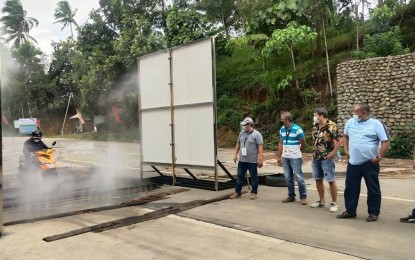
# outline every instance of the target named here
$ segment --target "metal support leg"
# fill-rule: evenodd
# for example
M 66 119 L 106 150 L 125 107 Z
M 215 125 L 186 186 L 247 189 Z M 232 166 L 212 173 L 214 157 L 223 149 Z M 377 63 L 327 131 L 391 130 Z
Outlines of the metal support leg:
M 151 166 L 160 176 L 164 176 L 155 166 L 151 165 Z
M 235 178 L 231 175 L 224 165 L 218 160 L 217 159 L 218 164 L 229 178 L 235 182 L 236 182 Z
M 186 168 L 182 168 L 195 180 L 197 180 L 197 178 Z

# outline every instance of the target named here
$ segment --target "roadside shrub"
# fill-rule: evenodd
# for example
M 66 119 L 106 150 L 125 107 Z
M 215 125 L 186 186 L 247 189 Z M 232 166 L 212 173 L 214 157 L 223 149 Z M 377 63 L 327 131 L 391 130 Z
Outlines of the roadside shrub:
M 413 145 L 414 135 L 412 134 L 407 130 L 406 130 L 401 133 L 399 133 L 395 135 L 391 138 L 391 144 L 388 151 L 386 155 L 387 158 L 412 158 L 413 150 Z
M 394 30 L 387 32 L 370 35 L 366 36 L 364 40 L 364 49 L 367 58 L 374 57 L 394 55 L 404 54 L 404 49 L 401 43 L 401 38 L 399 28 L 395 28 Z

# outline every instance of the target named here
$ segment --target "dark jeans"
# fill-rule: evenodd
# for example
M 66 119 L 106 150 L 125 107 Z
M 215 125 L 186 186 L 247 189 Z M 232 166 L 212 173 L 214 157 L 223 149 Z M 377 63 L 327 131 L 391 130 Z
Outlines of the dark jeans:
M 252 187 L 251 192 L 257 194 L 258 186 L 258 184 L 257 163 L 253 163 L 241 162 L 239 160 L 238 164 L 237 175 L 237 182 L 235 190 L 240 196 L 241 194 L 242 188 L 247 170 L 249 170 L 250 176 L 250 183 Z
M 378 177 L 380 168 L 379 164 L 373 164 L 369 161 L 365 163 L 360 165 L 351 165 L 349 162 L 347 166 L 346 177 L 346 185 L 344 194 L 346 211 L 352 215 L 356 216 L 356 211 L 358 204 L 361 185 L 361 181 L 362 177 L 364 178 L 368 193 L 367 201 L 368 209 L 368 213 L 372 215 L 380 215 L 381 199 L 381 193 L 379 181 Z

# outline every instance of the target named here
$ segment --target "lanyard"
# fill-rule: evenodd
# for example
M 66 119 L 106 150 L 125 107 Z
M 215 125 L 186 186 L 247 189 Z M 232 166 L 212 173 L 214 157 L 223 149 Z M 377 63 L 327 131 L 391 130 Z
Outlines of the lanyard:
M 248 134 L 250 135 L 244 139 L 244 147 L 246 147 L 246 142 L 247 140 L 254 131 L 250 131 L 252 132 Z
M 286 140 L 285 141 L 287 145 L 288 143 L 288 138 L 291 133 L 293 126 L 291 126 L 291 127 L 288 132 L 286 128 Z

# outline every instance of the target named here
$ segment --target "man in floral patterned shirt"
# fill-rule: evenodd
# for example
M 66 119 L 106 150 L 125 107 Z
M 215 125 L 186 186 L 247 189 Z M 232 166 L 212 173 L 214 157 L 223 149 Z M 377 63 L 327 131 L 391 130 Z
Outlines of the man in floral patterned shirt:
M 313 138 L 313 156 L 312 165 L 313 177 L 316 181 L 316 185 L 319 196 L 319 201 L 310 205 L 313 208 L 319 208 L 327 206 L 324 194 L 325 190 L 323 179 L 325 178 L 329 184 L 332 201 L 330 205 L 330 212 L 335 212 L 338 210 L 337 199 L 337 186 L 335 180 L 335 165 L 333 160 L 337 151 L 341 145 L 339 141 L 340 137 L 336 123 L 335 123 L 327 118 L 327 109 L 319 107 L 321 108 L 315 108 L 313 120 L 314 125 L 312 134 Z

